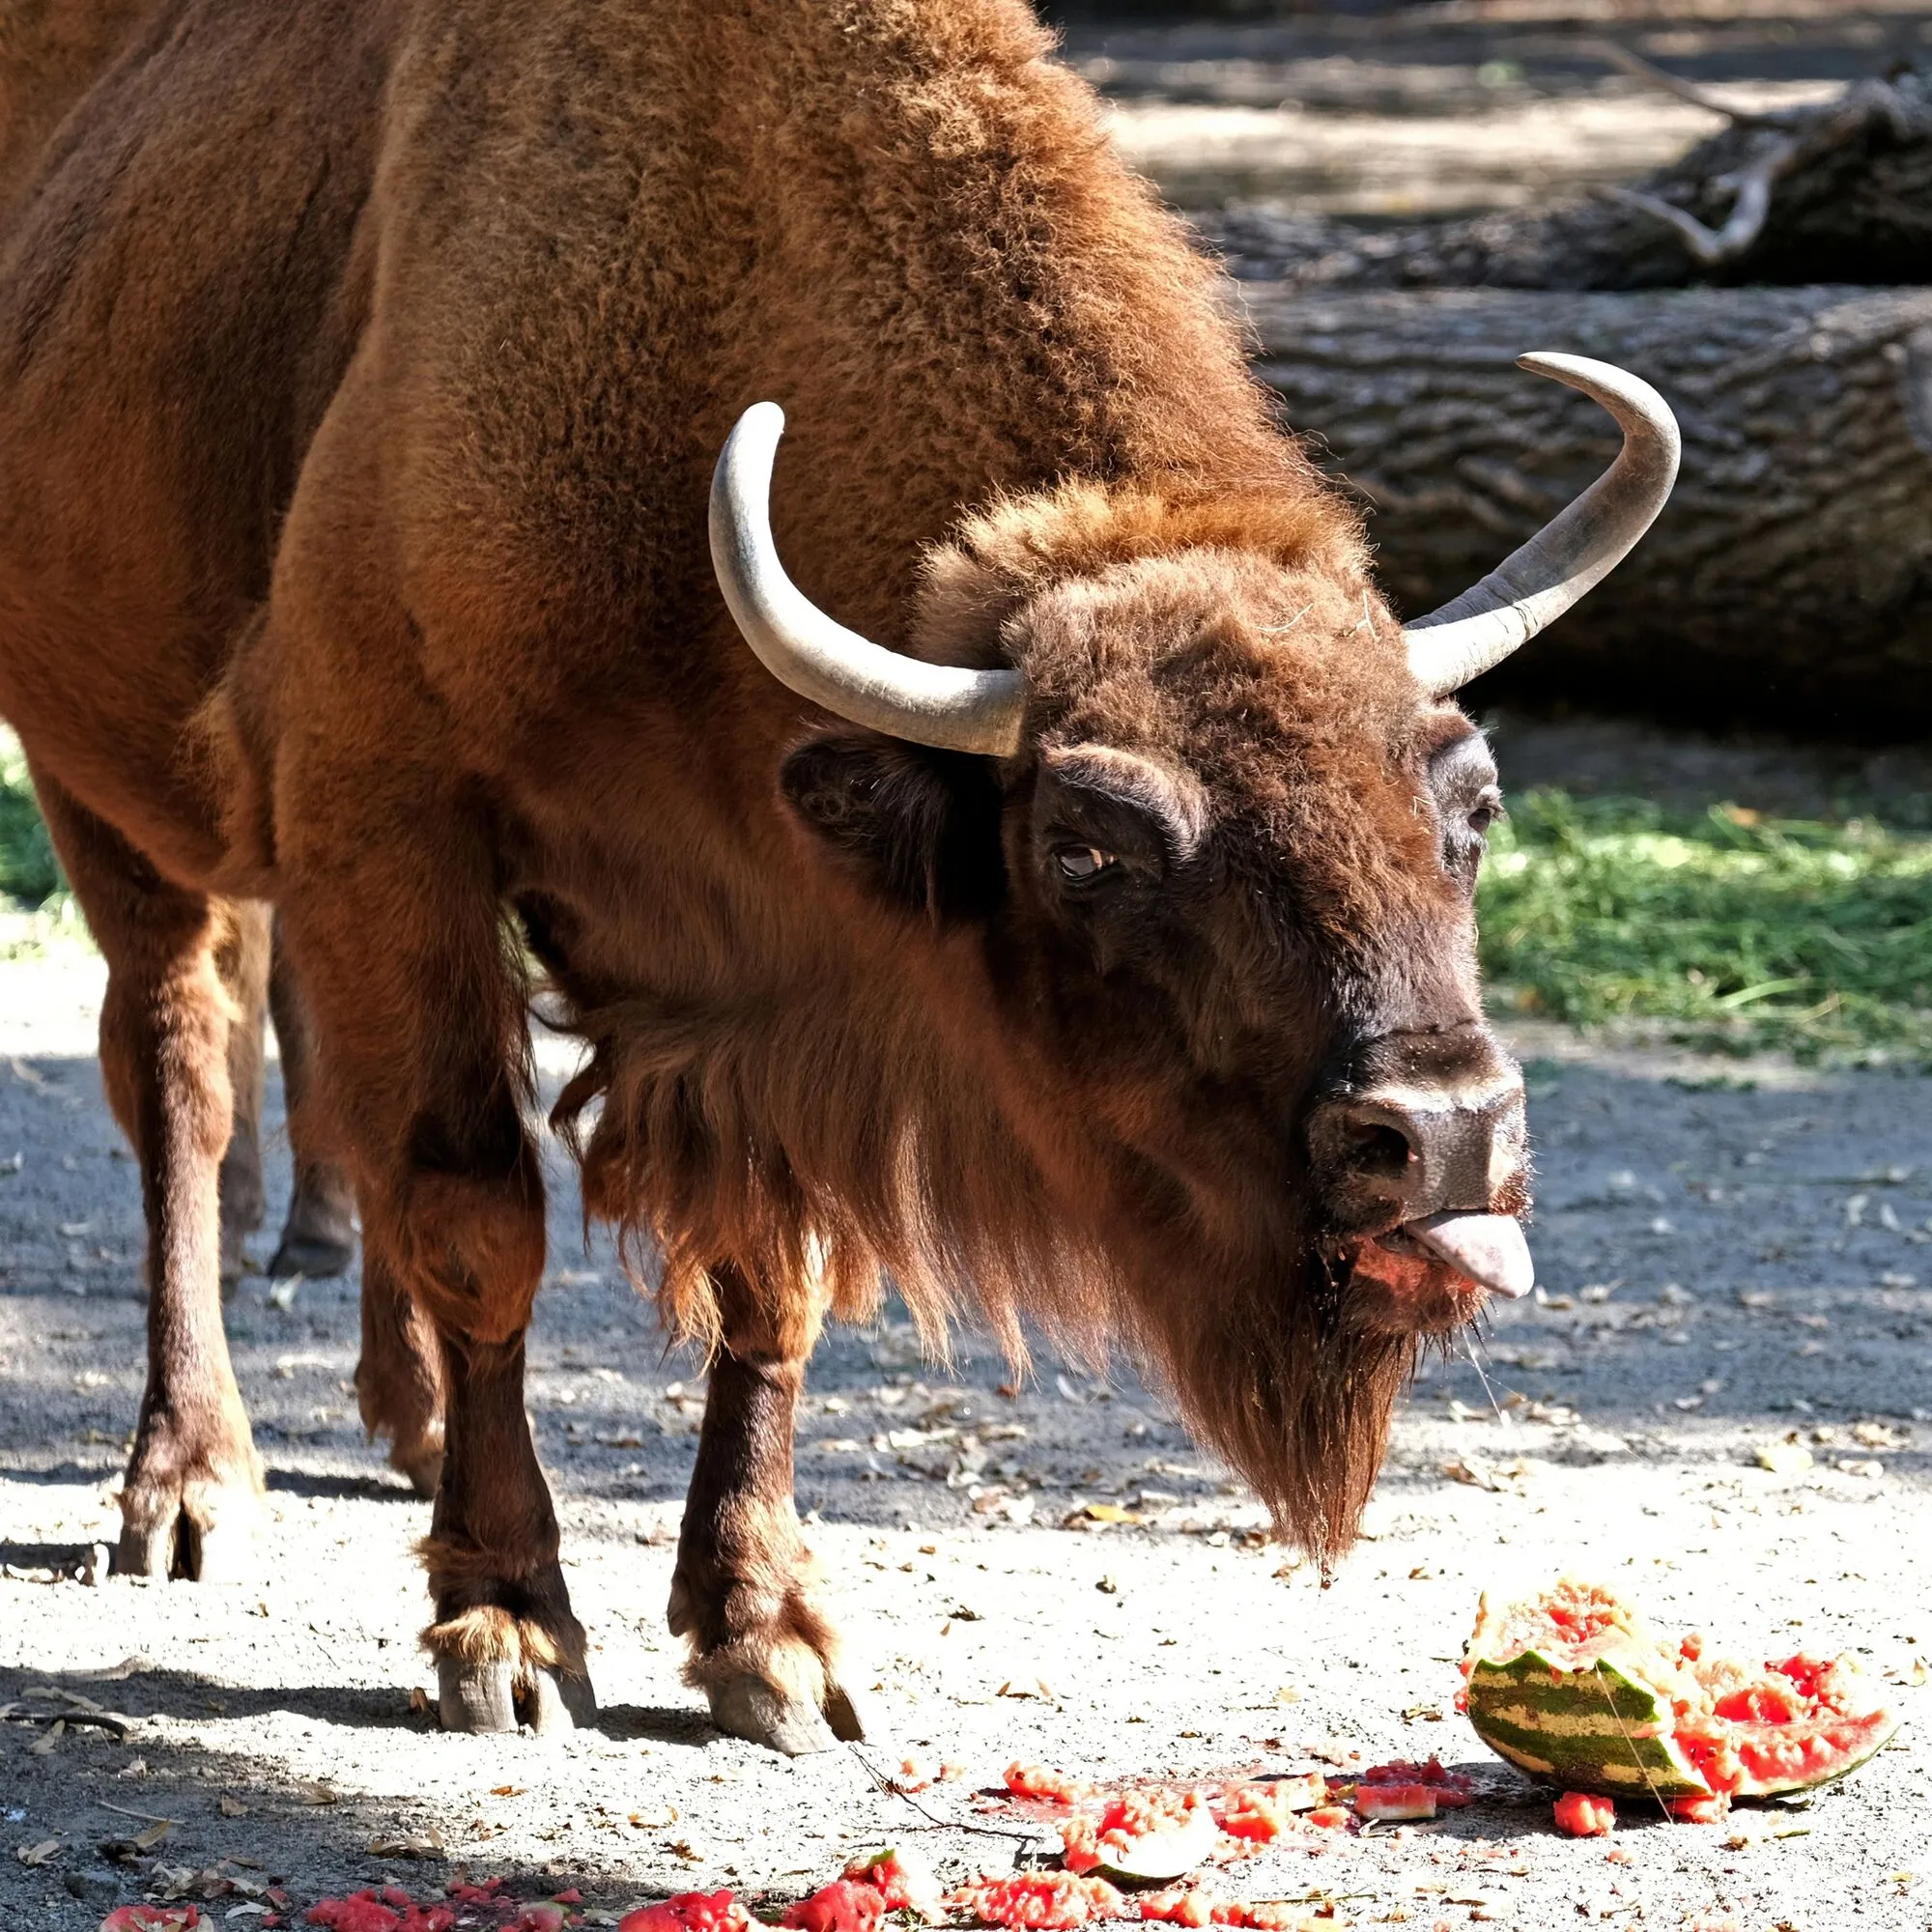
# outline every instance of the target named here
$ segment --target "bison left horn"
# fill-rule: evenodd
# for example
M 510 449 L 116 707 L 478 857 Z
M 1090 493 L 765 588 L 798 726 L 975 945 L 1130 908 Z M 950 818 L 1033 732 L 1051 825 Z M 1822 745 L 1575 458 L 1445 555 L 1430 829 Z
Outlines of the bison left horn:
M 717 579 L 731 615 L 758 659 L 787 688 L 840 717 L 899 738 L 939 748 L 990 755 L 1011 755 L 1019 746 L 1027 691 L 1020 671 L 936 666 L 888 649 L 840 625 L 814 606 L 790 581 L 778 555 L 768 518 L 773 461 L 785 424 L 781 407 L 764 401 L 747 410 L 730 433 L 714 472 L 709 510 L 710 547 Z
M 1458 599 L 1404 627 L 1409 665 L 1416 682 L 1433 696 L 1445 696 L 1498 664 L 1581 599 L 1628 554 L 1662 509 L 1676 478 L 1680 457 L 1679 428 L 1667 404 L 1649 384 L 1608 363 L 1569 355 L 1534 354 L 1519 357 L 1519 367 L 1554 379 L 1591 397 L 1613 414 L 1624 434 L 1623 447 L 1610 469 L 1526 544 Z

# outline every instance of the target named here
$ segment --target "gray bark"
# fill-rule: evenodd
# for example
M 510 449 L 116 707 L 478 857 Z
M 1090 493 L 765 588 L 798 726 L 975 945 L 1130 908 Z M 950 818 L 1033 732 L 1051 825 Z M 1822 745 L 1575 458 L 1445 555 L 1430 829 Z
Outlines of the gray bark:
M 1672 401 L 1685 432 L 1685 463 L 1674 499 L 1630 561 L 1492 682 L 1490 692 L 1687 717 L 1749 718 L 1897 737 L 1932 727 L 1932 291 L 1805 288 L 1596 294 L 1471 290 L 1350 295 L 1246 282 L 1259 373 L 1279 391 L 1292 425 L 1321 434 L 1327 462 L 1368 499 L 1382 580 L 1403 611 L 1416 614 L 1460 592 L 1588 484 L 1616 452 L 1616 430 L 1593 404 L 1512 366 L 1517 352 L 1553 348 L 1600 356 L 1646 376 Z

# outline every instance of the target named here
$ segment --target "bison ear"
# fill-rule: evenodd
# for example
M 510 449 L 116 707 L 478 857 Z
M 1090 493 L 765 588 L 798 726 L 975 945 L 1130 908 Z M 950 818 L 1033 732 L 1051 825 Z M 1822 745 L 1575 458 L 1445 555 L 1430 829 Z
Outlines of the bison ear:
M 893 903 L 941 922 L 985 917 L 1005 895 L 1005 871 L 1001 846 L 1001 796 L 988 759 L 924 748 L 871 734 L 837 734 L 810 740 L 787 754 L 781 772 L 781 791 L 805 823 L 870 890 Z

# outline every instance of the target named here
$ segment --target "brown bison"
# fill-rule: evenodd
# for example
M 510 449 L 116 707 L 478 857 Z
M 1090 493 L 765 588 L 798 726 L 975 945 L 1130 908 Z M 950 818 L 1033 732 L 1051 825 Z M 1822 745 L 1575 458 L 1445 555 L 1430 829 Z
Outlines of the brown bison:
M 524 1406 L 524 1335 L 546 1254 L 526 1032 L 533 959 L 588 1049 L 554 1116 L 579 1150 L 587 1207 L 620 1226 L 672 1324 L 710 1350 L 709 1397 L 669 1607 L 721 1724 L 793 1750 L 854 1728 L 791 1503 L 792 1410 L 821 1319 L 864 1315 L 888 1276 L 932 1333 L 968 1299 L 1015 1346 L 1023 1316 L 1071 1343 L 1133 1350 L 1304 1544 L 1325 1558 L 1349 1540 L 1417 1346 L 1529 1285 L 1522 1090 L 1479 1006 L 1470 896 L 1497 785 L 1485 743 L 1447 696 L 1579 596 L 1634 543 L 1670 487 L 1675 433 L 1652 391 L 1597 364 L 1541 364 L 1611 407 L 1628 440 L 1609 474 L 1485 583 L 1406 632 L 1375 591 L 1356 517 L 1269 417 L 1210 270 L 1106 146 L 1094 106 L 1019 0 L 158 0 L 116 10 L 77 3 L 78 28 L 12 51 L 34 99 L 1 130 L 14 180 L 0 234 L 0 691 L 111 976 L 100 1034 L 107 1091 L 140 1155 L 154 1278 L 149 1381 L 124 1494 L 123 1565 L 196 1576 L 242 1562 L 259 1468 L 219 1325 L 218 1179 L 272 901 L 314 1033 L 313 1103 L 355 1180 L 373 1304 L 395 1319 L 364 1406 L 406 1447 L 430 1426 L 440 1377 L 447 1447 L 427 1551 L 443 1719 L 476 1730 L 583 1716 L 591 1693 Z M 779 413 L 792 426 L 766 521 Z

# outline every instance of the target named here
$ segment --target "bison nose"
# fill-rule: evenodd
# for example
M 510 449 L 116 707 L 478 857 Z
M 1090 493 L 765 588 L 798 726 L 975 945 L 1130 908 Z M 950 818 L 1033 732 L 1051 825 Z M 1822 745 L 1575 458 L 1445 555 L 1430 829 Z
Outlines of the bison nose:
M 1487 1215 L 1498 1197 L 1519 1192 L 1525 1163 L 1521 1076 L 1513 1065 L 1491 1064 L 1478 1077 L 1437 1082 L 1379 1082 L 1319 1104 L 1308 1125 L 1308 1140 L 1329 1214 L 1340 1226 L 1369 1231 L 1448 1215 Z

